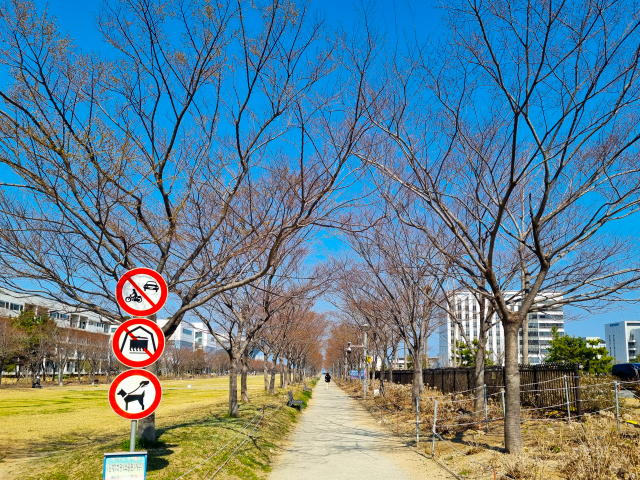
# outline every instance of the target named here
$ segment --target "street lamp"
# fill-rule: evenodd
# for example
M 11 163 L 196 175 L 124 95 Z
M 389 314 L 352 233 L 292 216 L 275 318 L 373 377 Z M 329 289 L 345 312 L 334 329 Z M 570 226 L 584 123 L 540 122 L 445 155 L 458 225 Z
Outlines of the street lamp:
M 363 351 L 365 366 L 365 372 L 363 388 L 363 399 L 366 399 L 367 387 L 368 374 L 367 351 L 367 346 L 368 338 L 367 333 L 370 329 L 370 325 L 364 324 L 361 328 L 364 333 L 364 346 Z

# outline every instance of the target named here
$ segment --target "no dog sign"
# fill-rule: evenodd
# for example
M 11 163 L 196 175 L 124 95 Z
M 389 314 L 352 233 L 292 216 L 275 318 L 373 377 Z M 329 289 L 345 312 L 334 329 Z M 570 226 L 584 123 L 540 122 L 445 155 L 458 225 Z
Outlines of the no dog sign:
M 136 420 L 144 418 L 150 415 L 156 410 L 160 403 L 162 395 L 162 389 L 158 378 L 152 373 L 145 370 L 133 369 L 124 372 L 117 376 L 111 384 L 109 389 L 108 398 L 110 405 L 115 412 L 122 417 L 131 420 Z

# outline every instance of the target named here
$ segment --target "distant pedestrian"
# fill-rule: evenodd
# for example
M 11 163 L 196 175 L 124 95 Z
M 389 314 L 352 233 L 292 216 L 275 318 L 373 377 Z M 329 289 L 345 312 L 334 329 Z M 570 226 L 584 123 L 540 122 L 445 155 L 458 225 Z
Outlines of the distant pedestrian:
M 327 372 L 325 376 L 326 389 L 328 390 L 329 389 L 329 385 L 331 380 L 331 375 Z

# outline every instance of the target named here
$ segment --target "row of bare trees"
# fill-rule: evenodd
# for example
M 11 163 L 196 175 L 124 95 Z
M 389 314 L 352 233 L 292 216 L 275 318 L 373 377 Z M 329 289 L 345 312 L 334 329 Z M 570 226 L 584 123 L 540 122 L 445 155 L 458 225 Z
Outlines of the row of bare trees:
M 253 289 L 262 277 L 276 278 L 273 270 L 318 226 L 340 225 L 337 214 L 347 201 L 339 195 L 359 175 L 353 152 L 369 125 L 363 107 L 363 72 L 352 70 L 352 52 L 344 48 L 345 36 L 337 36 L 303 3 L 274 0 L 206 2 L 202 1 L 102 0 L 94 20 L 102 51 L 84 50 L 59 29 L 56 20 L 29 0 L 11 0 L 0 7 L 0 63 L 8 75 L 0 95 L 0 285 L 14 291 L 36 293 L 74 307 L 89 309 L 117 322 L 123 315 L 115 299 L 113 285 L 126 270 L 141 266 L 151 267 L 167 278 L 170 294 L 163 330 L 171 336 L 186 314 L 215 310 L 242 323 L 230 348 L 232 372 L 253 338 L 243 330 L 247 318 L 231 292 Z M 139 423 L 141 435 L 153 441 L 155 418 L 153 414 Z M 270 314 L 264 309 L 250 316 L 259 324 Z M 230 398 L 230 411 L 235 414 L 234 400 Z
M 108 335 L 77 329 L 61 328 L 52 320 L 47 317 L 37 317 L 29 312 L 23 312 L 16 318 L 0 318 L 0 382 L 4 371 L 11 371 L 18 381 L 23 377 L 30 377 L 42 376 L 44 380 L 49 372 L 53 381 L 56 375 L 59 386 L 63 384 L 63 379 L 67 370 L 76 372 L 78 382 L 82 382 L 82 374 L 87 375 L 90 382 L 95 381 L 98 374 L 106 375 L 107 380 L 121 369 L 112 353 Z
M 640 268 L 634 232 L 613 223 L 630 218 L 640 207 L 638 139 L 640 13 L 630 4 L 589 0 L 568 3 L 455 0 L 442 6 L 443 33 L 424 43 L 414 37 L 390 43 L 375 27 L 374 10 L 368 10 L 354 30 L 332 30 L 303 3 L 274 0 L 201 2 L 138 0 L 103 0 L 96 17 L 97 34 L 103 40 L 104 54 L 82 50 L 30 1 L 12 0 L 0 7 L 0 63 L 8 74 L 0 96 L 0 286 L 45 296 L 120 321 L 112 286 L 125 270 L 139 266 L 153 267 L 168 280 L 170 294 L 164 330 L 170 336 L 187 313 L 201 318 L 227 348 L 230 365 L 230 414 L 237 415 L 236 382 L 270 322 L 287 310 L 294 326 L 326 287 L 321 281 L 333 273 L 305 270 L 305 248 L 321 228 L 343 228 L 357 260 L 337 262 L 341 304 L 357 322 L 380 320 L 376 342 L 403 340 L 418 364 L 435 319 L 452 310 L 450 291 L 470 290 L 481 304 L 483 333 L 497 317 L 505 331 L 506 397 L 505 447 L 510 453 L 521 449 L 517 335 L 529 314 L 556 304 L 596 309 L 624 299 L 637 286 Z M 271 356 L 303 368 L 302 346 L 283 349 L 273 345 Z M 154 415 L 139 423 L 143 436 L 154 437 Z M 422 388 L 416 375 L 414 397 Z
M 341 288 L 341 302 L 360 323 L 377 321 L 376 312 L 383 311 L 383 325 L 393 325 L 415 354 L 424 332 L 415 321 L 423 313 L 432 320 L 445 314 L 458 321 L 453 302 L 456 291 L 470 291 L 480 304 L 480 343 L 476 359 L 476 386 L 482 383 L 486 331 L 498 320 L 505 332 L 506 408 L 505 445 L 508 452 L 520 451 L 519 330 L 524 329 L 523 359 L 528 359 L 527 319 L 530 313 L 569 305 L 593 311 L 625 299 L 638 285 L 640 266 L 634 230 L 614 227 L 615 222 L 631 218 L 640 208 L 640 173 L 637 160 L 640 135 L 637 106 L 640 96 L 639 68 L 640 16 L 632 5 L 586 1 L 575 4 L 459 0 L 442 7 L 446 34 L 433 44 L 422 44 L 411 38 L 401 50 L 378 36 L 380 51 L 377 75 L 367 77 L 366 112 L 373 126 L 356 155 L 367 165 L 381 207 L 348 240 L 357 258 L 356 265 L 344 268 L 352 292 Z M 416 377 L 413 396 L 421 388 Z M 402 315 L 402 322 L 394 326 L 396 315 Z

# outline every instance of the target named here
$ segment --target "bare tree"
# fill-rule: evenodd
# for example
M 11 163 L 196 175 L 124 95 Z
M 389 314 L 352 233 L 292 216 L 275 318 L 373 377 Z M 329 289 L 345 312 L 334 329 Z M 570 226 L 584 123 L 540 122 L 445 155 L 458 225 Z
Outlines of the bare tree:
M 422 353 L 426 340 L 438 327 L 438 294 L 442 280 L 439 271 L 432 266 L 438 261 L 437 250 L 416 235 L 414 230 L 398 221 L 378 220 L 367 232 L 348 233 L 349 242 L 358 259 L 343 274 L 337 294 L 342 301 L 341 309 L 354 312 L 359 324 L 365 323 L 377 317 L 386 322 L 397 331 L 413 357 L 412 406 L 423 390 L 422 373 Z
M 23 334 L 15 327 L 11 324 L 11 320 L 7 318 L 0 318 L 0 385 L 2 380 L 2 374 L 6 365 L 7 366 L 19 354 L 23 341 Z
M 0 91 L 0 164 L 12 174 L 0 183 L 0 283 L 15 290 L 38 294 L 118 320 L 122 317 L 111 288 L 123 271 L 138 266 L 151 267 L 167 278 L 171 295 L 164 332 L 169 336 L 188 312 L 222 293 L 265 276 L 291 236 L 315 223 L 330 224 L 333 213 L 343 205 L 332 193 L 349 181 L 344 169 L 366 125 L 359 103 L 361 82 L 339 66 L 344 62 L 334 38 L 303 4 L 275 0 L 204 2 L 137 0 L 103 2 L 95 23 L 108 49 L 109 57 L 82 51 L 59 32 L 52 18 L 38 14 L 33 2 L 12 0 L 0 12 L 0 62 L 9 74 L 7 86 Z M 142 437 L 154 439 L 154 415 L 138 423 Z M 233 260 L 238 256 L 253 257 L 250 272 Z
M 259 338 L 259 333 L 275 314 L 289 304 L 318 294 L 320 285 L 326 282 L 323 272 L 319 266 L 312 271 L 307 271 L 302 267 L 307 251 L 294 242 L 285 250 L 287 255 L 280 258 L 266 277 L 251 284 L 222 293 L 209 304 L 194 311 L 207 327 L 211 334 L 227 353 L 230 361 L 229 412 L 231 416 L 238 416 L 237 385 L 237 375 L 243 356 L 248 356 Z M 238 258 L 237 262 L 244 264 L 244 259 Z
M 457 285 L 485 298 L 497 313 L 505 332 L 506 411 L 505 444 L 508 453 L 521 450 L 518 334 L 529 313 L 568 303 L 593 309 L 621 299 L 638 283 L 638 260 L 634 240 L 608 226 L 611 222 L 630 218 L 638 210 L 640 187 L 637 143 L 639 136 L 636 106 L 640 95 L 638 76 L 640 17 L 632 5 L 587 1 L 576 4 L 460 0 L 445 5 L 446 38 L 433 53 L 418 45 L 403 60 L 395 56 L 385 70 L 390 76 L 380 79 L 389 89 L 369 104 L 369 111 L 380 132 L 362 155 L 401 191 L 411 195 L 411 201 L 394 205 L 405 222 L 419 229 L 451 262 Z M 531 279 L 529 288 L 522 288 L 521 276 L 528 271 Z

